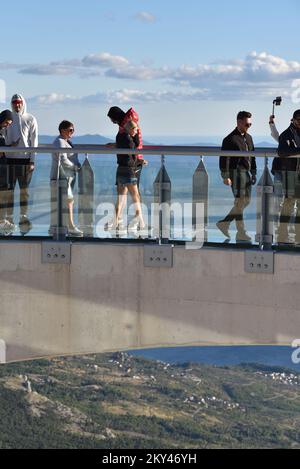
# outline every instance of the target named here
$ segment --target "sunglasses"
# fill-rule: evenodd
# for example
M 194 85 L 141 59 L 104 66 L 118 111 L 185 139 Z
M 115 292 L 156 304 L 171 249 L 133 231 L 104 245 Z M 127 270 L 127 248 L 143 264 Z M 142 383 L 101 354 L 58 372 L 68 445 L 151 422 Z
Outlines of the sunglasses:
M 71 133 L 74 133 L 75 129 L 73 128 L 71 128 L 67 130 Z
M 249 128 L 252 126 L 252 123 L 246 123 L 245 126 Z

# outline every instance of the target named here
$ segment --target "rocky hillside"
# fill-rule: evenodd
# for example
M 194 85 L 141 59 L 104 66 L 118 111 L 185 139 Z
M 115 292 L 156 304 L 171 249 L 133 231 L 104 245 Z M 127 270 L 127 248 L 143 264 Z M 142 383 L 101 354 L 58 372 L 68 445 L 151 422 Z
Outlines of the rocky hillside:
M 124 353 L 61 358 L 0 366 L 0 448 L 203 448 L 279 448 L 300 448 L 300 375 L 283 369 L 274 369 L 253 365 L 234 367 L 215 367 L 196 364 L 176 365 L 136 358 Z

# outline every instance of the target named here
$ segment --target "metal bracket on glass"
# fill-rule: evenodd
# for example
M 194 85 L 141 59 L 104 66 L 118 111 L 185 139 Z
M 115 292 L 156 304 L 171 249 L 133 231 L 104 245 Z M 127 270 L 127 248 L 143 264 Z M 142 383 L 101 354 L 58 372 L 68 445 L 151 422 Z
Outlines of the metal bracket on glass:
M 173 245 L 148 245 L 150 246 L 144 245 L 144 267 L 158 267 L 173 268 Z
M 263 188 L 263 192 L 267 194 L 273 194 L 274 190 L 274 187 L 272 186 L 264 186 Z
M 42 263 L 61 264 L 71 264 L 71 242 L 63 242 L 47 241 L 42 243 Z
M 245 251 L 245 272 L 250 273 L 265 273 L 274 274 L 274 252 L 272 251 L 254 250 Z
M 274 187 L 272 186 L 258 186 L 257 189 L 257 193 L 260 194 L 264 193 L 265 194 L 273 194 L 274 190 Z
M 258 243 L 263 244 L 267 244 L 271 245 L 273 242 L 273 235 L 265 235 L 257 234 L 255 237 L 255 241 Z

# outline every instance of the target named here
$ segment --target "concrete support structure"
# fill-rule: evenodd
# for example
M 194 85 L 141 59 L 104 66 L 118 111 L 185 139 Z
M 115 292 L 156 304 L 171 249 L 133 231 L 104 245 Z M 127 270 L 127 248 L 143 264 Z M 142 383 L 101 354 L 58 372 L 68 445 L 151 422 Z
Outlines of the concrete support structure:
M 1 241 L 0 246 L 0 342 L 6 346 L 6 362 L 46 356 L 169 346 L 194 345 L 281 344 L 290 345 L 293 340 L 300 337 L 300 256 L 296 254 L 280 253 L 275 255 L 275 275 L 244 273 L 244 250 L 206 248 L 196 251 L 187 250 L 182 246 L 174 247 L 174 267 L 170 269 L 162 268 L 145 268 L 143 264 L 143 245 L 91 243 L 75 243 L 72 247 L 72 265 L 41 264 L 41 242 L 11 242 Z

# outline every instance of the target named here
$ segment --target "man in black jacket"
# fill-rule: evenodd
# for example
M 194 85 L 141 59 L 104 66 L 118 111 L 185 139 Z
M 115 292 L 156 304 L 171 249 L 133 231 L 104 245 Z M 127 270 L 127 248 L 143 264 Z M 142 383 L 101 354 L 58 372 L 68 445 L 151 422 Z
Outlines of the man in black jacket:
M 278 243 L 285 243 L 289 242 L 288 235 L 288 226 L 294 213 L 296 205 L 295 230 L 295 240 L 296 244 L 300 244 L 300 109 L 294 112 L 291 124 L 279 137 L 278 157 L 274 158 L 272 168 L 272 173 L 280 172 L 284 198 L 281 210 L 277 238 Z M 299 158 L 288 158 L 286 157 L 299 155 Z
M 217 226 L 226 237 L 230 239 L 229 227 L 231 222 L 235 219 L 237 231 L 236 241 L 251 241 L 251 237 L 247 233 L 245 229 L 243 213 L 245 208 L 249 205 L 251 198 L 251 186 L 256 183 L 256 161 L 254 157 L 220 157 L 219 165 L 224 184 L 231 187 L 234 197 L 234 204 L 231 210 L 225 218 L 217 223 Z M 234 131 L 229 134 L 223 141 L 222 148 L 223 151 L 254 151 L 254 146 L 252 137 L 247 133 L 252 124 L 251 119 L 252 116 L 250 112 L 242 111 L 237 114 L 237 126 Z

